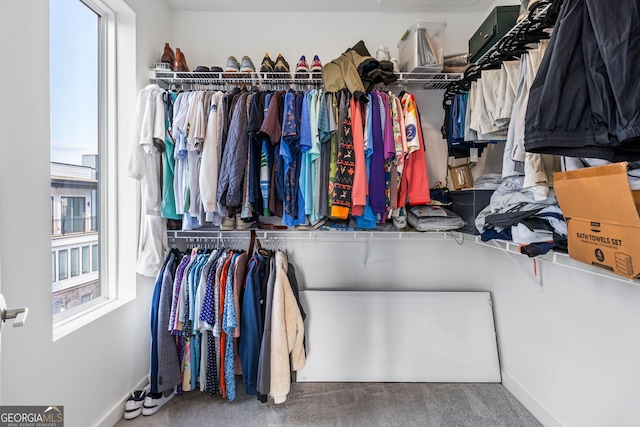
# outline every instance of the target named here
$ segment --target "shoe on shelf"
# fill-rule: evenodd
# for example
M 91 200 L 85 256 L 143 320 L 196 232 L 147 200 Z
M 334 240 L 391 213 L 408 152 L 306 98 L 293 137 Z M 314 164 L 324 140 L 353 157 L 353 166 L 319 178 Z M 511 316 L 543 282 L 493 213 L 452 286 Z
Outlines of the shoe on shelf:
M 321 73 L 322 71 L 322 65 L 319 59 L 318 55 L 314 55 L 314 57 L 310 68 L 310 72 L 313 73 Z
M 184 52 L 181 52 L 180 48 L 176 48 L 175 55 L 174 67 L 174 71 L 179 72 L 189 72 L 189 69 L 187 65 L 186 59 L 183 53 Z
M 255 72 L 255 67 L 250 57 L 245 55 L 241 60 L 240 71 L 244 73 L 250 73 Z
M 390 52 L 388 47 L 384 46 L 381 45 L 376 52 L 376 60 L 381 61 L 385 60 L 388 61 L 390 60 Z
M 226 72 L 239 72 L 240 70 L 240 65 L 236 58 L 233 56 L 229 56 L 226 64 L 225 71 Z
M 291 77 L 289 73 L 290 73 L 290 69 L 288 64 L 282 55 L 283 54 L 279 54 L 276 60 L 274 68 L 274 72 L 277 73 L 283 73 L 283 75 L 277 76 L 275 77 L 289 78 Z
M 288 71 L 290 71 L 290 67 L 289 64 L 283 56 L 279 52 L 278 58 L 280 58 L 284 63 Z M 275 69 L 275 64 L 274 67 Z
M 260 72 L 263 73 L 268 73 L 273 72 L 275 66 L 275 62 L 271 59 L 268 53 L 269 52 L 266 52 L 261 64 Z
M 235 229 L 238 230 L 247 230 L 253 227 L 255 223 L 256 222 L 250 221 L 246 222 L 241 218 L 241 214 L 237 213 L 235 219 Z
M 406 209 L 403 207 L 399 208 L 397 208 L 393 210 L 392 215 L 392 219 L 394 227 L 398 229 L 402 229 L 406 227 L 407 227 L 407 220 Z
M 297 80 L 298 79 L 302 79 L 306 78 L 309 72 L 309 67 L 307 63 L 306 59 L 304 55 L 303 54 L 297 64 L 295 71 Z
M 170 47 L 169 43 L 165 43 L 164 51 L 162 56 L 161 58 L 161 62 L 169 64 L 169 67 L 173 70 L 174 65 L 175 61 L 175 54 L 171 47 Z
M 236 216 L 231 215 L 233 216 L 227 216 L 223 217 L 220 227 L 221 232 L 222 231 L 231 231 L 235 230 L 236 226 Z
M 395 57 L 391 57 L 393 58 L 390 58 L 390 61 L 393 65 L 393 70 L 395 73 L 399 73 L 400 71 L 400 69 L 398 61 Z
M 146 390 L 134 390 L 131 395 L 128 399 L 125 404 L 124 415 L 124 419 L 133 419 L 139 416 L 142 412 L 143 407 L 146 396 Z
M 153 395 L 149 394 L 145 397 L 144 402 L 142 409 L 142 415 L 146 416 L 155 414 L 160 408 L 172 398 L 175 394 L 175 390 L 171 390 L 170 392 L 160 393 Z M 168 395 L 165 393 L 169 393 Z

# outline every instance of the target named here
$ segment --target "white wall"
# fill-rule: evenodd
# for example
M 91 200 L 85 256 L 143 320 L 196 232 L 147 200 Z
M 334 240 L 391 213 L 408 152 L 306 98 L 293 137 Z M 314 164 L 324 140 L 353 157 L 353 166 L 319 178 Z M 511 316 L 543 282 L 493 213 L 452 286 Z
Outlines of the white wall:
M 517 266 L 496 250 L 483 248 L 477 252 L 486 264 L 486 281 L 493 294 L 503 376 L 503 380 L 509 389 L 526 403 L 545 425 L 586 426 L 636 426 L 640 417 L 640 408 L 636 403 L 640 391 L 640 342 L 637 337 L 640 320 L 640 286 L 543 262 L 541 268 L 543 283 L 542 289 L 531 279 L 532 261 L 523 256 Z M 592 267 L 576 262 L 576 266 Z
M 1 143 L 3 154 L 0 158 L 0 193 L 3 201 L 0 210 L 0 257 L 2 261 L 2 291 L 10 306 L 29 306 L 30 312 L 25 327 L 18 329 L 5 326 L 2 331 L 1 376 L 1 403 L 27 405 L 64 405 L 66 425 L 73 427 L 112 425 L 119 418 L 126 395 L 145 378 L 148 368 L 149 329 L 148 318 L 152 281 L 136 280 L 133 267 L 135 250 L 135 184 L 124 174 L 132 132 L 136 93 L 147 75 L 147 64 L 138 68 L 134 61 L 137 49 L 139 62 L 152 55 L 156 43 L 168 37 L 171 29 L 170 12 L 162 3 L 151 0 L 130 0 L 132 11 L 122 4 L 122 33 L 118 35 L 120 54 L 117 62 L 127 77 L 119 82 L 119 103 L 113 106 L 118 114 L 119 164 L 117 188 L 122 198 L 119 244 L 125 256 L 119 281 L 137 294 L 137 298 L 86 326 L 54 342 L 52 335 L 50 212 L 48 70 L 49 66 L 49 0 L 34 0 L 23 2 L 1 2 L 0 15 L 8 17 L 0 28 L 0 37 L 8 42 L 4 51 L 11 63 L 0 71 L 3 81 L 12 82 L 5 87 L 5 94 L 12 103 L 1 103 L 0 115 L 5 131 Z M 136 23 L 140 37 L 136 45 Z
M 282 53 L 290 66 L 294 67 L 301 55 L 306 55 L 308 61 L 317 53 L 323 64 L 336 58 L 348 48 L 363 40 L 373 56 L 380 45 L 389 46 L 392 56 L 398 57 L 397 45 L 406 29 L 415 21 L 443 20 L 447 22 L 444 39 L 445 54 L 466 52 L 468 39 L 473 31 L 484 19 L 483 13 L 391 13 L 366 12 L 358 13 L 316 12 L 312 13 L 288 12 L 259 13 L 253 12 L 201 12 L 175 11 L 174 15 L 173 38 L 169 40 L 174 48 L 181 48 L 191 69 L 199 65 L 210 66 L 214 65 L 225 66 L 227 58 L 232 55 L 239 59 L 247 54 L 258 68 L 266 50 L 274 61 L 278 53 Z

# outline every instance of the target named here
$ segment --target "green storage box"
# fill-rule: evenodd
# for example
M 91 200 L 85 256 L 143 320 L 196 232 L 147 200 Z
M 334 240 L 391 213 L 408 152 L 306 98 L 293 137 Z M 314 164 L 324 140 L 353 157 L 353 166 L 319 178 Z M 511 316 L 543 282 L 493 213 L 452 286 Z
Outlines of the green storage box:
M 506 34 L 515 24 L 520 13 L 520 6 L 499 6 L 494 8 L 487 18 L 469 40 L 469 62 L 474 63 Z

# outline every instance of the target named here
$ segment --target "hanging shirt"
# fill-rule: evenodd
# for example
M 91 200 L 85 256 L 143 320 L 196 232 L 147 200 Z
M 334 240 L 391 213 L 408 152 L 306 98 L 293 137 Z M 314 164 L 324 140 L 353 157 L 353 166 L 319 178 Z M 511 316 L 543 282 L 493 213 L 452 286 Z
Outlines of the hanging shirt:
M 336 164 L 336 174 L 333 184 L 331 214 L 332 218 L 345 219 L 349 216 L 351 209 L 353 182 L 353 178 L 355 174 L 355 158 L 350 113 L 350 94 L 345 91 L 341 93 L 340 100 L 338 130 L 339 141 Z
M 353 181 L 352 204 L 352 212 L 354 216 L 362 215 L 366 202 L 366 198 L 368 194 L 368 188 L 366 176 L 366 169 L 364 147 L 364 129 L 362 107 L 361 102 L 351 98 L 350 105 L 352 120 L 353 149 L 355 160 L 355 171 Z
M 218 175 L 221 156 L 219 149 L 219 132 L 221 132 L 219 125 L 218 115 L 222 113 L 220 106 L 223 96 L 223 92 L 216 92 L 211 98 L 208 106 L 208 110 L 205 135 L 202 146 L 201 161 L 199 180 L 202 204 L 205 212 L 210 213 L 218 212 L 217 199 L 217 195 Z
M 234 300 L 234 292 L 233 288 L 234 282 L 235 264 L 238 256 L 235 252 L 231 259 L 228 270 L 224 290 L 225 295 L 224 299 L 222 319 L 222 328 L 225 334 L 224 357 L 224 372 L 226 393 L 228 401 L 232 401 L 236 398 L 235 375 L 234 348 L 233 330 L 238 326 Z
M 168 247 L 166 231 L 166 221 L 161 217 L 162 187 L 162 154 L 164 150 L 165 130 L 165 110 L 162 89 L 157 85 L 149 85 L 138 93 L 138 100 L 136 110 L 136 135 L 129 159 L 128 176 L 140 180 L 142 201 L 136 272 L 145 276 L 156 277 L 164 262 Z
M 430 195 L 427 171 L 426 159 L 419 114 L 414 96 L 406 92 L 402 98 L 405 115 L 405 123 L 408 123 L 406 129 L 407 140 L 409 147 L 413 147 L 417 146 L 417 149 L 410 149 L 401 179 L 401 183 L 398 194 L 398 206 L 425 204 L 430 202 Z
M 318 181 L 319 179 L 321 164 L 321 143 L 319 133 L 319 103 L 322 99 L 322 93 L 317 90 L 311 90 L 310 109 L 310 116 L 311 138 L 310 160 L 312 197 L 310 201 L 311 205 L 310 212 L 310 219 L 311 223 L 316 223 L 321 217 L 319 213 L 319 194 L 320 190 Z
M 310 151 L 312 147 L 312 135 L 310 115 L 311 91 L 304 96 L 301 116 L 300 131 L 300 151 L 301 153 L 299 185 L 305 208 L 305 215 L 311 215 L 313 205 L 311 200 L 313 196 L 312 190 L 311 167 L 311 156 Z
M 162 185 L 162 196 L 161 209 L 162 217 L 175 220 L 179 220 L 182 216 L 177 214 L 176 209 L 173 185 L 175 173 L 175 159 L 174 155 L 175 143 L 172 134 L 173 108 L 178 94 L 167 90 L 163 95 L 163 99 L 165 106 L 165 137 L 164 141 L 165 147 L 163 155 L 163 165 L 162 172 L 163 176 Z
M 374 213 L 381 214 L 385 213 L 386 208 L 385 203 L 385 184 L 384 157 L 385 153 L 383 128 L 388 116 L 387 112 L 388 108 L 379 92 L 373 93 L 373 116 L 372 153 L 370 159 L 371 164 L 370 168 L 369 185 L 369 203 Z

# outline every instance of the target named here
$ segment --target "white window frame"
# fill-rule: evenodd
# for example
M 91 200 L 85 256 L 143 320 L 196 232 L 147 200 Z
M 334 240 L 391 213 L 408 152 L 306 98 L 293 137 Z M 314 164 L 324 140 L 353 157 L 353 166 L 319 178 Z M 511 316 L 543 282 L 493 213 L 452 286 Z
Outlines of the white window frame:
M 102 296 L 54 317 L 53 322 L 53 341 L 57 340 L 71 333 L 118 308 L 135 298 L 135 274 L 128 275 L 119 270 L 121 258 L 117 250 L 118 238 L 127 230 L 120 230 L 118 218 L 121 213 L 118 203 L 118 117 L 118 94 L 126 84 L 119 85 L 118 72 L 135 63 L 135 51 L 125 46 L 124 53 L 115 51 L 118 25 L 126 25 L 125 36 L 134 37 L 129 42 L 135 44 L 135 23 L 133 11 L 120 0 L 79 0 L 100 16 L 99 31 L 99 86 L 98 127 L 100 134 L 98 157 L 100 171 L 99 184 L 100 199 L 99 218 L 99 271 Z M 118 22 L 116 10 L 124 12 L 123 18 L 124 24 Z M 132 277 L 133 281 L 119 279 L 123 277 Z M 134 75 L 125 78 L 135 79 Z

